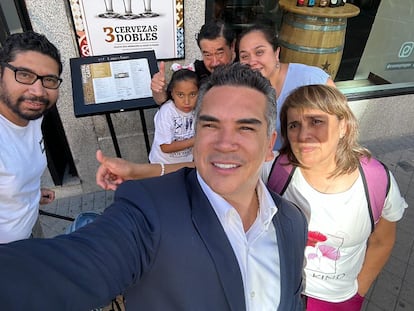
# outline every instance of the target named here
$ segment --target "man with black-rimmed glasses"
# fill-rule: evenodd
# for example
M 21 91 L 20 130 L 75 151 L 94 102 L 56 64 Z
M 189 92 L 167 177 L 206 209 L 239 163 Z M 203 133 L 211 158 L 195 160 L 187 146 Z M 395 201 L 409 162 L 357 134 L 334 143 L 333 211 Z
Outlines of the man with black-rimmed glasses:
M 46 204 L 54 201 L 54 191 L 47 189 L 41 189 L 41 177 L 47 165 L 44 142 L 41 130 L 41 124 L 44 114 L 56 103 L 59 93 L 58 89 L 62 81 L 60 77 L 62 66 L 59 50 L 44 36 L 33 31 L 10 35 L 0 50 L 0 143 L 1 147 L 0 156 L 0 243 L 29 238 L 38 218 L 39 204 Z

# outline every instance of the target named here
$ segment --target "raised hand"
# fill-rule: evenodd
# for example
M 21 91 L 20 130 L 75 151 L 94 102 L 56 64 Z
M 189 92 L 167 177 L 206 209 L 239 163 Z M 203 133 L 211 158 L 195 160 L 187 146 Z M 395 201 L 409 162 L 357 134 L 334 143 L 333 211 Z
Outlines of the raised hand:
M 153 98 L 156 103 L 160 105 L 166 101 L 167 99 L 167 95 L 166 91 L 167 85 L 165 74 L 165 62 L 161 61 L 159 64 L 159 72 L 156 73 L 152 78 L 151 83 L 151 87 Z

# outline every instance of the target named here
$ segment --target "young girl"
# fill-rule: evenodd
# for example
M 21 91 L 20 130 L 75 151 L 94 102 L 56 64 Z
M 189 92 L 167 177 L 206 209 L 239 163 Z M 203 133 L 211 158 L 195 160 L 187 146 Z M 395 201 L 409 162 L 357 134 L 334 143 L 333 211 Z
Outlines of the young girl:
M 167 89 L 168 100 L 160 108 L 154 118 L 155 132 L 152 147 L 149 156 L 150 163 L 171 163 L 188 162 L 193 160 L 192 152 L 192 148 L 194 141 L 194 120 L 195 122 L 194 110 L 197 99 L 199 83 L 196 73 L 192 70 L 187 68 L 183 69 L 180 65 L 174 64 L 171 70 L 176 70 L 173 74 Z

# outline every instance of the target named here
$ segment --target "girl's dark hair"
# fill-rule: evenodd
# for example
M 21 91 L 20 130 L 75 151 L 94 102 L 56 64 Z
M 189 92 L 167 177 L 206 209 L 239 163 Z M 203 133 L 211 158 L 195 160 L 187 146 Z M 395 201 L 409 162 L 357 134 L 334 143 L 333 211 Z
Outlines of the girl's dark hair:
M 172 99 L 171 93 L 176 83 L 183 81 L 193 80 L 199 89 L 199 80 L 197 75 L 194 71 L 187 69 L 181 69 L 176 71 L 172 74 L 172 75 L 169 83 L 167 87 L 167 97 L 168 99 Z

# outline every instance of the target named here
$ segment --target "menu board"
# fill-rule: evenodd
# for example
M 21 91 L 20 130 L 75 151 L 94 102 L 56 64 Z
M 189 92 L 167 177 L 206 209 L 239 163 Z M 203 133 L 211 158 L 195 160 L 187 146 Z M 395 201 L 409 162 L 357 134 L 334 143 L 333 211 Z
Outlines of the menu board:
M 155 57 L 154 51 L 137 52 L 77 58 L 70 59 L 72 79 L 72 88 L 74 103 L 75 116 L 82 116 L 151 107 L 156 105 L 152 98 L 150 86 L 152 75 L 158 70 Z

